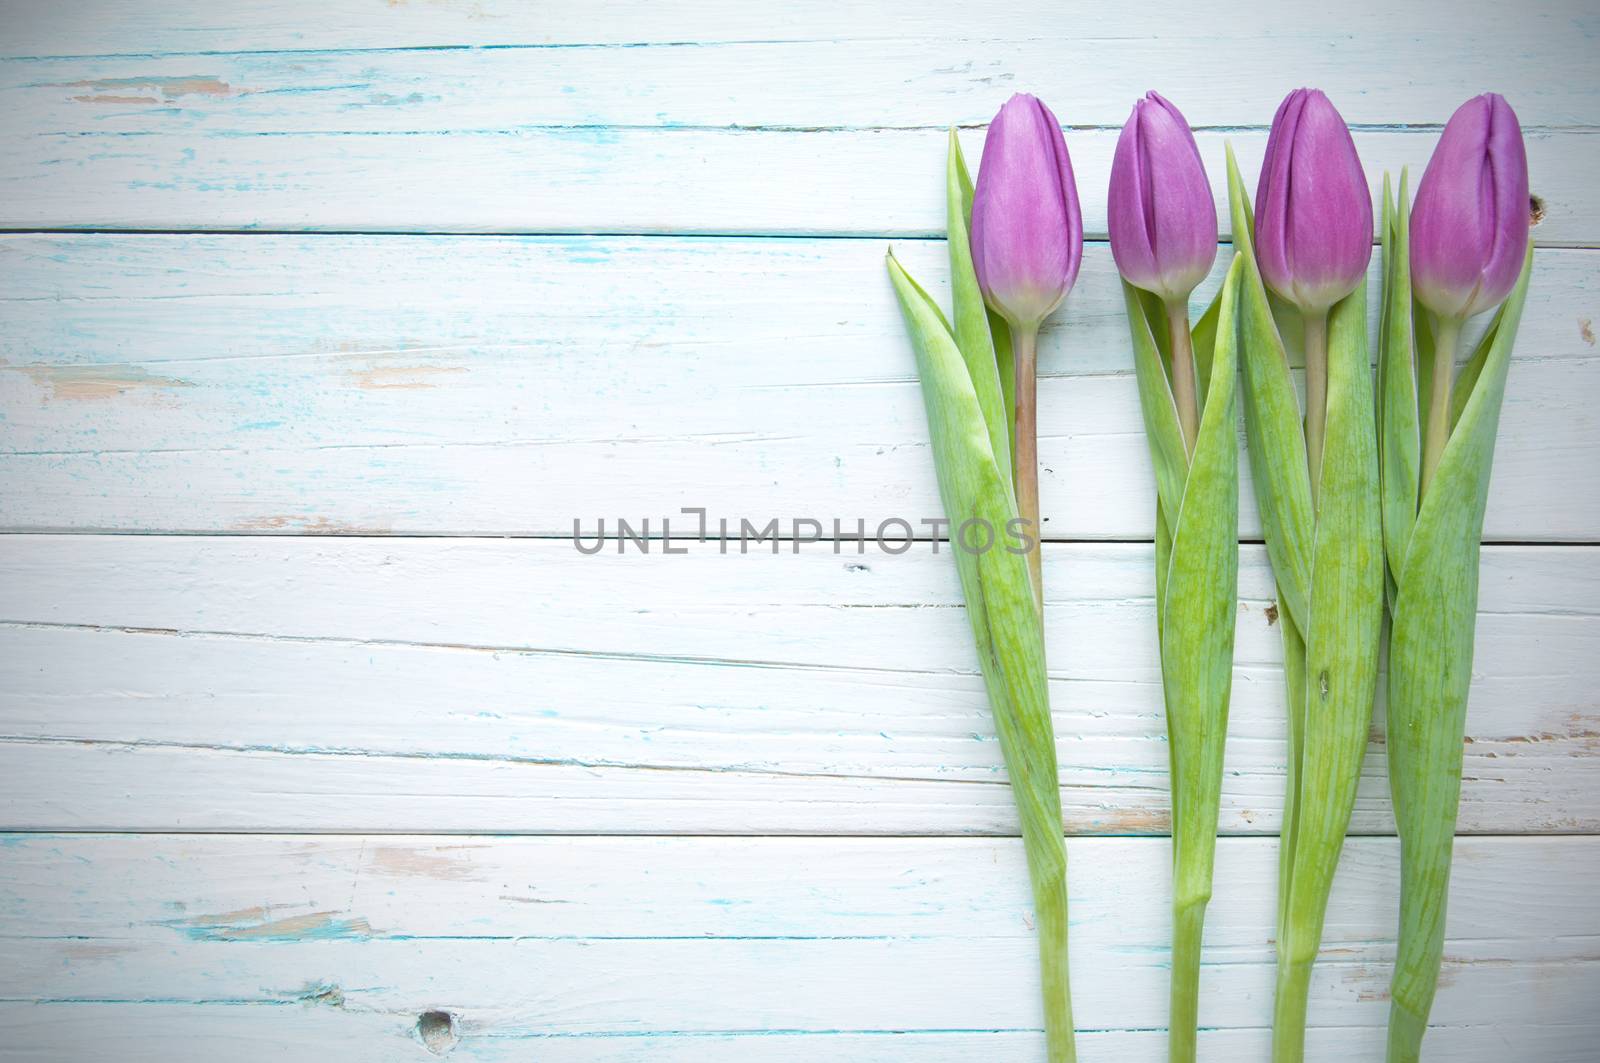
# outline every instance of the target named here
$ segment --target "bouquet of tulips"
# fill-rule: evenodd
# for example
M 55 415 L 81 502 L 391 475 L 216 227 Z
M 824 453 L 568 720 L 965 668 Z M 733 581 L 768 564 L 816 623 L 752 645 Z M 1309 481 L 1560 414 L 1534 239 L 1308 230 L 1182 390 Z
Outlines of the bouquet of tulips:
M 1401 921 L 1389 1033 L 1389 1063 L 1416 1061 L 1438 977 L 1472 653 L 1479 543 L 1500 401 L 1530 268 L 1526 159 L 1515 115 L 1498 95 L 1470 100 L 1449 122 L 1408 218 L 1405 174 L 1395 201 L 1385 178 L 1382 215 L 1383 283 L 1376 398 L 1368 341 L 1366 279 L 1373 243 L 1373 200 L 1347 124 L 1322 92 L 1297 89 L 1277 109 L 1253 209 L 1231 150 L 1227 160 L 1233 255 L 1220 291 L 1192 326 L 1189 302 L 1217 256 L 1216 206 L 1193 135 L 1177 107 L 1153 92 L 1137 103 L 1116 147 L 1108 200 L 1109 240 L 1123 283 L 1139 395 L 1155 476 L 1155 591 L 1174 818 L 1170 1059 L 1195 1060 L 1203 912 L 1211 895 L 1237 604 L 1238 406 L 1242 406 L 1255 494 L 1277 586 L 1287 695 L 1288 769 L 1279 865 L 1274 1060 L 1291 1063 L 1303 1057 L 1310 980 L 1371 726 L 1386 601 L 1389 609 L 1388 746 L 1401 856 Z M 1067 974 L 1065 855 L 1043 642 L 1034 384 L 1038 328 L 1074 285 L 1083 239 L 1073 174 L 1059 124 L 1038 99 L 1015 96 L 991 123 L 975 190 L 951 132 L 946 187 L 953 308 L 950 319 L 890 255 L 890 273 L 917 352 L 943 503 L 953 528 L 977 521 L 1020 534 L 1017 548 L 954 550 L 994 717 L 1019 808 L 1040 927 L 1048 1058 L 1054 1063 L 1074 1058 Z M 1455 366 L 1466 320 L 1500 305 L 1459 374 Z M 1304 364 L 1304 407 L 1292 379 L 1291 352 Z

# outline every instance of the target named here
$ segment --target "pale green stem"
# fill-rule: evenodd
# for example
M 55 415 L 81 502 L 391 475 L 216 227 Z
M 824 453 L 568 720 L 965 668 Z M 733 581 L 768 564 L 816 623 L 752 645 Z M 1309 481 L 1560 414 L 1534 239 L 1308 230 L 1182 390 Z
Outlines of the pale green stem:
M 1186 298 L 1168 300 L 1165 307 L 1171 341 L 1172 369 L 1172 387 L 1186 453 L 1192 458 L 1199 428 L 1199 409 L 1197 397 L 1196 376 Z
M 1449 437 L 1449 423 L 1451 396 L 1453 388 L 1455 364 L 1463 321 L 1453 317 L 1436 318 L 1432 388 L 1422 468 L 1421 491 L 1425 495 L 1436 471 Z
M 1328 376 L 1327 365 L 1327 309 L 1304 313 L 1303 318 L 1303 341 L 1305 358 L 1306 394 L 1305 433 L 1312 500 L 1314 505 L 1319 493 L 1325 432 Z
M 1025 522 L 1034 542 L 1027 555 L 1037 610 L 1043 612 L 1041 543 L 1043 535 L 1040 519 L 1038 484 L 1036 376 L 1037 326 L 1012 326 L 1015 383 L 1014 393 L 1015 417 L 1013 452 L 1013 474 L 1019 515 Z

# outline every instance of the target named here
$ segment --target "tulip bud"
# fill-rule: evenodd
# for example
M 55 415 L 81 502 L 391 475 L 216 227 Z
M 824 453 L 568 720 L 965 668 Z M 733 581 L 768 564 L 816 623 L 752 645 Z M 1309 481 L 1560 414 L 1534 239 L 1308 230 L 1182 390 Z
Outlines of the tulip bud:
M 1352 139 L 1341 115 L 1319 89 L 1297 89 L 1283 100 L 1272 123 L 1256 199 L 1256 251 L 1264 281 L 1279 295 L 1308 313 L 1321 313 L 1352 292 L 1363 277 L 1372 254 L 1373 220 L 1370 191 Z
M 1218 249 L 1216 208 L 1194 136 L 1179 109 L 1153 91 L 1137 102 L 1119 138 L 1112 166 L 1108 200 L 1110 244 L 1118 269 L 1131 284 L 1160 296 L 1165 301 L 1185 300 L 1210 271 Z
M 1451 117 L 1421 179 L 1410 221 L 1410 253 L 1414 292 L 1423 305 L 1442 317 L 1464 319 L 1499 304 L 1510 293 L 1523 267 L 1529 233 L 1529 182 L 1526 156 L 1518 118 L 1502 96 L 1490 92 L 1465 102 Z
M 971 226 L 971 242 L 976 276 L 988 304 L 1019 330 L 1032 331 L 1060 304 L 1075 283 L 1082 255 L 1082 224 L 1074 177 L 1060 125 L 1044 103 L 1030 95 L 1017 94 L 1004 105 L 989 126 L 974 195 Z

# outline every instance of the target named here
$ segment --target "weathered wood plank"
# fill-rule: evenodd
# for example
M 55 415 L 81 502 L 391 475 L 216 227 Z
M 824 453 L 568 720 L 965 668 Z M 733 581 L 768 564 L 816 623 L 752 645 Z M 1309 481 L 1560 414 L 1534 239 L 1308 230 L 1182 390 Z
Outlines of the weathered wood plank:
M 942 233 L 943 134 L 932 130 L 796 130 L 598 127 L 426 132 L 402 135 L 357 132 L 218 135 L 191 132 L 20 137 L 0 159 L 0 228 L 532 233 L 671 233 L 921 237 Z M 1534 189 L 1544 213 L 1535 235 L 1541 246 L 1592 246 L 1600 242 L 1600 206 L 1591 194 L 1591 175 L 1600 165 L 1600 140 L 1589 134 L 1532 130 L 1526 134 Z M 1089 236 L 1105 236 L 1105 191 L 1116 132 L 1074 129 L 1069 137 Z M 1384 171 L 1420 173 L 1437 139 L 1436 129 L 1356 131 L 1356 142 L 1376 187 Z M 1201 131 L 1197 138 L 1220 198 L 1225 143 L 1233 144 L 1246 174 L 1256 173 L 1265 143 L 1264 130 Z M 982 131 L 969 129 L 962 136 L 974 164 L 982 148 Z M 1218 216 L 1226 232 L 1229 214 L 1222 203 Z
M 1058 102 L 1057 113 L 1067 125 L 1119 125 L 1154 74 L 1196 125 L 1266 125 L 1285 91 L 1309 83 L 1329 91 L 1351 123 L 1389 126 L 1442 122 L 1461 101 L 1490 85 L 1515 101 L 1524 125 L 1590 127 L 1600 104 L 1600 82 L 1585 72 L 1600 20 L 1579 0 L 1512 9 L 1480 0 L 1458 19 L 1420 10 L 1399 17 L 1379 0 L 1366 0 L 1306 19 L 1307 0 L 1247 20 L 1194 9 L 1187 20 L 1205 28 L 1191 37 L 1132 8 L 1100 15 L 1097 34 L 1070 8 L 1028 8 L 1030 27 L 991 44 L 967 27 L 954 34 L 854 38 L 842 5 L 818 20 L 823 39 L 741 41 L 687 36 L 693 28 L 680 24 L 669 47 L 398 48 L 274 52 L 247 38 L 200 56 L 130 53 L 127 42 L 110 55 L 9 60 L 0 69 L 6 104 L 0 128 L 50 133 L 86 128 L 246 131 L 500 129 L 555 125 L 612 126 L 942 127 L 986 122 L 1004 97 L 1020 89 Z M 47 36 L 27 49 L 35 55 L 73 49 L 67 32 L 58 45 Z M 1397 63 L 1397 55 L 1447 54 L 1449 64 Z M 1249 63 L 1216 64 L 1213 56 L 1249 55 Z M 144 21 L 182 22 L 163 12 L 148 12 Z M 592 27 L 607 17 L 598 10 L 584 19 Z M 184 47 L 180 32 L 159 48 Z M 653 21 L 666 26 L 675 16 L 660 11 Z M 1572 78 L 1550 78 L 1560 68 L 1576 72 Z M 532 8 L 525 23 L 546 15 Z M 543 22 L 559 28 L 559 12 Z
M 0 526 L 15 530 L 59 529 L 570 534 L 573 520 L 660 519 L 694 505 L 731 520 L 807 517 L 875 528 L 891 516 L 918 523 L 940 515 L 919 386 L 876 241 L 502 237 L 19 236 L 0 240 L 0 308 Z M 1588 540 L 1600 537 L 1600 480 L 1590 474 L 1600 428 L 1582 401 L 1600 385 L 1600 360 L 1594 346 L 1596 256 L 1586 251 L 1541 251 L 1512 371 L 1487 522 L 1490 540 Z M 1120 291 L 1106 247 L 1091 246 L 1077 289 L 1041 345 L 1042 496 L 1052 538 L 1149 538 L 1154 498 L 1131 372 Z M 936 290 L 944 283 L 943 243 L 909 242 L 899 253 Z M 1248 484 L 1241 526 L 1248 537 L 1259 530 Z
M 342 1063 L 392 1063 L 397 1059 L 428 1059 L 419 1046 L 419 1014 L 360 1010 L 307 1003 L 280 1007 L 242 1007 L 230 1004 L 0 1003 L 0 1036 L 6 1039 L 8 1059 L 21 1063 L 58 1063 L 67 1050 L 75 1063 L 210 1063 L 223 1058 L 239 1063 L 277 1063 L 286 1055 L 337 1059 Z M 524 1063 L 533 1052 L 540 1063 L 809 1063 L 823 1056 L 859 1063 L 1033 1063 L 1044 1051 L 1043 1034 L 1030 1031 L 662 1033 L 526 1034 L 499 1026 L 491 1037 L 464 1026 L 448 1058 L 483 1063 Z M 1432 1026 L 1427 1037 L 1428 1050 L 1451 1063 L 1504 1063 L 1508 1049 L 1530 1063 L 1592 1063 L 1592 1047 L 1600 1026 L 1587 1021 L 1580 1006 L 1574 1020 L 1528 1025 L 1514 1021 Z M 1160 1063 L 1168 1058 L 1165 1032 L 1154 1030 L 1079 1030 L 1076 1041 L 1083 1063 Z M 1381 1059 L 1385 1043 L 1382 1027 L 1327 1025 L 1307 1029 L 1307 1053 L 1315 1059 Z M 1270 1027 L 1201 1029 L 1198 1043 L 1205 1056 L 1251 1063 L 1270 1059 Z M 1534 977 L 1564 978 L 1566 970 L 1534 973 Z
M 541 1060 L 795 1060 L 801 1050 L 883 1061 L 909 1058 L 1027 1060 L 1038 1050 L 1030 913 L 1019 843 L 976 839 L 609 839 L 8 836 L 0 874 L 1 925 L 9 961 L 0 971 L 0 1029 L 20 1052 L 103 1058 L 105 1020 L 124 1017 L 182 1059 L 209 1044 L 242 1043 L 228 1055 L 251 1060 L 250 1030 L 272 1031 L 261 1050 L 321 1037 L 321 1050 L 363 1042 L 353 1058 L 406 1050 L 423 1011 L 448 1011 L 462 1058 L 511 1059 L 537 1046 Z M 1600 869 L 1596 839 L 1463 839 L 1458 850 L 1435 1047 L 1462 1046 L 1465 1060 L 1490 1059 L 1484 1027 L 1505 1022 L 1521 1059 L 1578 1060 L 1598 1029 L 1584 1004 L 1600 987 L 1600 925 L 1586 884 Z M 1075 999 L 1087 1059 L 1159 1059 L 1164 1052 L 1169 848 L 1163 840 L 1103 839 L 1071 842 Z M 1264 1060 L 1270 1011 L 1275 844 L 1269 839 L 1226 839 L 1220 844 L 1200 1009 L 1213 1045 Z M 1315 1044 L 1366 1045 L 1383 1023 L 1397 879 L 1393 839 L 1354 839 L 1340 867 L 1312 999 Z M 190 1018 L 200 1019 L 198 1043 L 180 1036 Z
M 1162 16 L 1159 32 L 1134 9 L 1098 12 L 1041 5 L 984 21 L 980 39 L 961 5 L 890 16 L 832 4 L 753 16 L 717 3 L 678 18 L 639 4 L 494 6 L 476 16 L 450 10 L 233 6 L 225 13 L 103 4 L 99 21 L 80 7 L 7 11 L 9 52 L 36 58 L 0 60 L 0 129 L 11 148 L 0 161 L 0 227 L 340 229 L 344 230 L 931 234 L 943 218 L 937 175 L 945 125 L 981 125 L 1013 88 L 1040 92 L 1069 124 L 1090 234 L 1104 235 L 1104 190 L 1116 130 L 1153 69 L 1197 125 L 1219 189 L 1223 139 L 1237 140 L 1247 175 L 1255 171 L 1274 104 L 1290 86 L 1311 82 L 1330 91 L 1353 123 L 1375 184 L 1382 170 L 1425 163 L 1442 122 L 1464 97 L 1490 86 L 1511 97 L 1529 131 L 1533 189 L 1544 201 L 1543 243 L 1600 243 L 1600 209 L 1589 194 L 1589 177 L 1600 164 L 1600 80 L 1586 74 L 1600 23 L 1576 0 L 1517 8 L 1475 2 L 1444 21 L 1425 11 L 1403 14 L 1371 1 L 1331 12 L 1306 1 L 1234 19 L 1202 5 Z M 1449 64 L 1395 63 L 1394 55 L 1449 55 Z M 1250 55 L 1222 72 L 1197 56 Z M 977 151 L 982 131 L 968 131 L 968 151 Z
M 0 56 L 61 56 L 107 54 L 189 54 L 233 51 L 618 45 L 702 46 L 721 43 L 803 43 L 938 39 L 983 46 L 1023 41 L 1186 40 L 1248 42 L 1253 51 L 1266 41 L 1279 50 L 1306 46 L 1299 38 L 1323 38 L 1330 46 L 1382 56 L 1385 46 L 1411 51 L 1435 41 L 1514 46 L 1559 45 L 1563 36 L 1588 28 L 1592 11 L 1571 0 L 1527 4 L 1513 11 L 1490 0 L 1463 0 L 1445 20 L 1426 10 L 1384 8 L 1363 0 L 1336 9 L 1306 0 L 1290 0 L 1251 12 L 1250 20 L 1223 17 L 1235 9 L 1216 0 L 1163 7 L 1159 21 L 1117 5 L 1055 5 L 1025 0 L 986 12 L 977 24 L 969 6 L 954 0 L 928 0 L 912 9 L 823 0 L 755 7 L 737 0 L 708 0 L 670 7 L 634 0 L 548 0 L 532 6 L 509 0 L 474 0 L 473 4 L 394 2 L 380 8 L 363 0 L 327 0 L 312 7 L 283 0 L 234 0 L 226 5 L 180 0 L 153 6 L 134 0 L 83 0 L 71 6 L 0 0 L 0 13 L 8 28 Z M 1384 15 L 1367 21 L 1356 39 L 1349 29 L 1368 12 Z
M 838 554 L 827 544 L 743 556 L 692 543 L 685 555 L 580 556 L 567 541 L 532 540 L 9 536 L 0 543 L 0 823 L 15 829 L 402 830 L 592 833 L 1011 833 L 1015 820 L 949 558 L 922 543 L 903 556 Z M 1461 822 L 1464 832 L 1600 830 L 1600 720 L 1593 692 L 1600 684 L 1600 549 L 1487 548 Z M 1046 549 L 1048 627 L 1068 829 L 1081 834 L 1162 833 L 1167 827 L 1166 747 L 1155 649 L 1149 546 L 1092 543 Z M 1263 549 L 1245 547 L 1223 822 L 1226 833 L 1272 832 L 1278 826 L 1284 764 L 1280 652 Z M 1353 828 L 1360 833 L 1392 832 L 1379 719 Z

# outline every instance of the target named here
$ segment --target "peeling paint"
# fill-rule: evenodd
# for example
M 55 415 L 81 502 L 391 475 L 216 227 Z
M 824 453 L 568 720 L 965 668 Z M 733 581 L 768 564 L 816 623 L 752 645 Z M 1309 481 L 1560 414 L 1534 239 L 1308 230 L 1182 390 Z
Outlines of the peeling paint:
M 408 390 L 433 388 L 440 385 L 431 378 L 467 372 L 466 367 L 456 367 L 416 365 L 412 366 L 375 367 L 349 372 L 359 388 L 373 390 Z
M 50 398 L 74 401 L 104 401 L 135 392 L 159 391 L 195 387 L 191 381 L 169 376 L 155 375 L 137 366 L 117 365 L 76 365 L 46 366 L 37 365 L 17 367 L 35 384 L 47 390 Z
M 261 921 L 271 910 L 271 905 L 214 915 L 202 915 L 183 920 L 165 921 L 163 925 L 179 930 L 192 939 L 199 941 L 219 941 L 292 942 L 365 939 L 372 936 L 372 928 L 365 918 L 357 917 L 343 918 L 333 911 L 313 912 L 271 920 Z
M 376 874 L 403 877 L 417 877 L 438 880 L 468 881 L 477 878 L 471 861 L 452 854 L 471 850 L 471 846 L 432 846 L 428 847 L 380 847 L 372 851 L 368 868 Z
M 74 96 L 73 101 L 87 103 L 157 103 L 194 95 L 223 98 L 244 94 L 215 75 L 189 75 L 173 77 L 140 77 L 97 79 L 63 83 L 61 87 L 88 90 L 85 94 Z M 146 95 L 133 95 L 120 90 L 145 90 L 160 93 L 161 99 Z
M 280 531 L 290 531 L 301 534 L 387 534 L 388 528 L 358 526 L 321 516 L 269 515 L 236 521 L 229 526 L 229 530 L 243 532 Z

